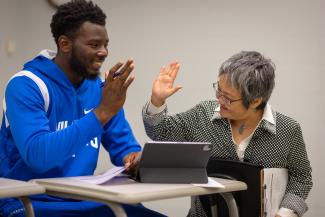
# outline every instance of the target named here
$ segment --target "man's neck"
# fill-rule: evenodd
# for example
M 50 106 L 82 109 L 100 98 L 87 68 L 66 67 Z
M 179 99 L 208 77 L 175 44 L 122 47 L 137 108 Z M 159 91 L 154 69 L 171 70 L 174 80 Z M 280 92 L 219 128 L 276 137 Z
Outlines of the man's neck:
M 61 69 L 65 74 L 70 82 L 75 86 L 77 86 L 81 84 L 84 78 L 78 75 L 72 70 L 67 60 L 69 58 L 67 57 L 63 57 L 59 55 L 57 55 L 53 60 Z

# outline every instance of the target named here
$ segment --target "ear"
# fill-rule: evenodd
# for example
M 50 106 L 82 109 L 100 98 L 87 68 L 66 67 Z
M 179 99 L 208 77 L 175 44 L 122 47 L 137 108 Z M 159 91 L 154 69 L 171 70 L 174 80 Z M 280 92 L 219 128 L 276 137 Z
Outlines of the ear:
M 67 36 L 63 35 L 61 35 L 60 37 L 59 35 L 58 42 L 58 48 L 60 52 L 65 53 L 69 53 L 71 51 L 72 47 L 72 42 Z
M 256 109 L 263 101 L 263 99 L 261 98 L 256 98 L 258 99 L 254 99 L 250 104 L 250 106 L 252 109 Z

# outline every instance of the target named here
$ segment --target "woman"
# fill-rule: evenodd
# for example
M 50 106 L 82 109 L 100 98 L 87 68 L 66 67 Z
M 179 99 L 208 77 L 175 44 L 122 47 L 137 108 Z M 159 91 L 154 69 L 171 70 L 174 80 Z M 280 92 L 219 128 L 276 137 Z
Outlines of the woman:
M 274 87 L 274 66 L 271 60 L 267 59 L 257 52 L 241 52 L 231 57 L 221 65 L 217 80 L 213 85 L 216 95 L 216 100 L 203 101 L 188 111 L 170 116 L 167 112 L 166 99 L 182 88 L 173 84 L 177 75 L 180 66 L 178 62 L 174 62 L 168 68 L 162 68 L 153 85 L 151 99 L 145 106 L 143 110 L 143 119 L 146 132 L 152 140 L 192 141 L 209 142 L 213 144 L 211 158 L 221 158 L 251 162 L 269 168 L 287 168 L 289 176 L 286 191 L 276 217 L 283 217 L 302 216 L 307 210 L 306 199 L 312 186 L 311 169 L 304 143 L 300 126 L 296 121 L 272 109 L 268 102 Z M 193 202 L 188 216 L 206 216 L 199 201 L 196 197 Z

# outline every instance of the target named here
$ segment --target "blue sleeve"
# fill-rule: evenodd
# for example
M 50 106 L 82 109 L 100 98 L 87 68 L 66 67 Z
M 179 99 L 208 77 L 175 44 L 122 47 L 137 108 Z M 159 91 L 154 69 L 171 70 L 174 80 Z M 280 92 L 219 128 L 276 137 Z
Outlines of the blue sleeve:
M 21 156 L 28 166 L 34 171 L 39 173 L 44 172 L 56 166 L 62 166 L 67 159 L 93 138 L 104 131 L 93 111 L 80 119 L 75 121 L 65 129 L 54 132 L 50 130 L 48 117 L 44 109 L 44 99 L 39 89 L 35 83 L 27 77 L 22 76 L 12 79 L 9 83 L 6 89 L 5 96 L 6 108 L 6 115 L 8 119 L 9 125 L 14 141 Z
M 141 147 L 136 140 L 134 136 L 130 126 L 125 117 L 123 108 L 105 125 L 104 130 L 105 130 L 102 137 L 102 143 L 106 150 L 109 152 L 111 160 L 113 164 L 119 166 L 123 165 L 123 157 L 132 152 L 136 152 L 141 151 Z

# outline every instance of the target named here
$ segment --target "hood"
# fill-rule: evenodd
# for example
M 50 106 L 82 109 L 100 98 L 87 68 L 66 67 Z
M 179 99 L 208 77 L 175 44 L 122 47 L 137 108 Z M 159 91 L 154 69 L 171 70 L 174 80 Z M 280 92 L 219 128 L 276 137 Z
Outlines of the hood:
M 66 88 L 73 88 L 73 86 L 65 74 L 57 64 L 53 61 L 51 60 L 56 57 L 56 53 L 55 51 L 47 50 L 43 50 L 34 59 L 30 61 L 25 64 L 23 69 L 25 70 L 32 71 L 32 72 L 36 70 L 56 83 Z

